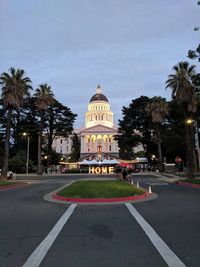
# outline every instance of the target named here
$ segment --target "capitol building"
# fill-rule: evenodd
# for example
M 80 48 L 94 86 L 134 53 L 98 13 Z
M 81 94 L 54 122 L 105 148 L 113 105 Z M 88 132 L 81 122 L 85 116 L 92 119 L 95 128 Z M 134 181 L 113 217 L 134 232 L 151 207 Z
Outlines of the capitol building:
M 85 127 L 80 129 L 81 147 L 81 159 L 86 158 L 101 160 L 105 158 L 112 158 L 119 157 L 119 150 L 117 141 L 114 140 L 114 136 L 118 133 L 113 121 L 113 113 L 111 110 L 110 105 L 106 96 L 102 92 L 100 85 L 97 85 L 96 92 L 91 98 L 88 105 L 88 109 L 85 115 Z
M 110 106 L 109 102 L 106 96 L 102 92 L 100 85 L 98 85 L 96 89 L 96 93 L 92 96 L 89 102 L 85 116 L 85 125 L 83 128 L 74 130 L 80 138 L 81 148 L 80 160 L 87 159 L 91 160 L 94 159 L 98 160 L 118 158 L 119 156 L 119 149 L 118 144 L 114 137 L 118 133 L 117 128 L 114 124 L 113 119 L 113 113 Z M 72 151 L 72 135 L 67 138 L 57 137 L 53 142 L 53 148 L 56 152 L 61 154 L 66 157 L 70 155 Z

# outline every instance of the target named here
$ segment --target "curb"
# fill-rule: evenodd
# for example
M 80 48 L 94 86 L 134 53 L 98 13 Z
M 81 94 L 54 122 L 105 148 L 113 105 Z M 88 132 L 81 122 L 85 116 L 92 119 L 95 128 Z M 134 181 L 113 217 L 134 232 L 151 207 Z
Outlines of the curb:
M 9 190 L 7 189 L 12 189 L 20 187 L 27 185 L 27 183 L 22 182 L 24 183 L 19 183 L 11 185 L 1 186 L 0 187 L 0 191 Z
M 141 195 L 125 197 L 109 198 L 72 198 L 64 197 L 60 196 L 55 193 L 52 195 L 53 199 L 54 199 L 66 202 L 75 203 L 114 203 L 127 202 L 131 201 L 140 200 L 145 198 L 149 196 L 150 194 L 147 192 L 145 192 L 145 193 Z
M 200 185 L 198 184 L 194 184 L 186 182 L 178 181 L 174 182 L 179 185 L 185 186 L 193 188 L 196 188 L 200 189 Z

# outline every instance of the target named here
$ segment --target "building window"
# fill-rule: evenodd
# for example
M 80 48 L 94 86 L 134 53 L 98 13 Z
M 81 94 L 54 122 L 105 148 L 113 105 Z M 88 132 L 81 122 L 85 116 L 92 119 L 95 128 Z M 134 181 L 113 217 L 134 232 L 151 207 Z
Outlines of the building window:
M 60 139 L 60 144 L 62 144 L 62 139 Z
M 66 152 L 68 152 L 68 146 L 66 146 Z
M 62 145 L 60 148 L 60 153 L 62 153 Z
M 109 151 L 111 151 L 111 145 L 109 145 Z

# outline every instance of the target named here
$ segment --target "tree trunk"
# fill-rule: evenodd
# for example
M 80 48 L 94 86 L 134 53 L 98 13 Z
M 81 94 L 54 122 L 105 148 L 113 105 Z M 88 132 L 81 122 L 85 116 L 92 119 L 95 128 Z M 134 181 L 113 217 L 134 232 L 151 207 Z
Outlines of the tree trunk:
M 188 177 L 189 178 L 195 178 L 195 173 L 197 169 L 197 167 L 195 153 L 194 147 L 193 124 L 188 124 L 190 125 L 185 125 L 186 139 L 186 169 Z
M 53 109 L 51 106 L 49 109 L 49 129 L 48 140 L 47 149 L 48 147 L 47 152 L 48 156 L 47 161 L 47 166 L 48 168 L 51 164 L 52 151 L 53 135 L 53 131 L 54 115 Z
M 1 175 L 1 179 L 5 179 L 6 181 L 7 177 L 8 167 L 9 153 L 9 149 L 10 133 L 10 128 L 11 120 L 12 110 L 8 110 L 7 119 L 6 131 L 4 147 L 4 157 L 2 169 Z
M 41 117 L 40 128 L 38 138 L 38 164 L 37 171 L 37 175 L 42 175 L 42 164 L 41 155 L 41 151 L 42 135 L 43 128 L 44 114 L 42 110 L 41 113 Z
M 161 142 L 160 131 L 161 130 L 157 129 L 157 138 L 158 152 L 158 163 L 159 171 L 163 172 L 161 171 L 163 171 L 163 166 L 162 155 Z

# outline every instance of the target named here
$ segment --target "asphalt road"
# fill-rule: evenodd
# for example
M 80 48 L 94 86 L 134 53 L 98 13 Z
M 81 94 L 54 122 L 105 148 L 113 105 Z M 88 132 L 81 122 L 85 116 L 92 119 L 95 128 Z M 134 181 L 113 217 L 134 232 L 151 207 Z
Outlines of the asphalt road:
M 40 266 L 79 267 L 91 266 L 122 267 L 130 266 L 139 267 L 160 267 L 169 266 L 155 247 L 150 239 L 130 212 L 125 204 L 117 204 L 113 205 L 77 205 L 69 219 L 64 225 L 58 236 L 49 249 Z M 0 267 L 14 267 L 23 266 L 33 252 L 41 243 L 70 206 L 57 204 L 44 201 L 43 196 L 71 180 L 85 178 L 80 176 L 73 175 L 69 176 L 43 177 L 36 182 L 24 187 L 0 192 Z M 200 267 L 200 261 L 199 257 L 200 239 L 200 190 L 171 184 L 152 176 L 140 176 L 134 175 L 135 182 L 139 181 L 140 185 L 147 188 L 151 186 L 153 191 L 157 193 L 159 197 L 154 200 L 131 204 L 167 245 L 184 266 L 193 267 Z M 178 266 L 172 261 L 172 267 Z M 162 250 L 162 243 L 158 244 Z

